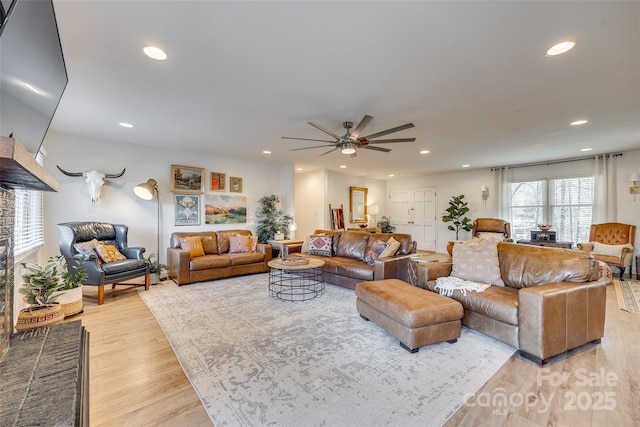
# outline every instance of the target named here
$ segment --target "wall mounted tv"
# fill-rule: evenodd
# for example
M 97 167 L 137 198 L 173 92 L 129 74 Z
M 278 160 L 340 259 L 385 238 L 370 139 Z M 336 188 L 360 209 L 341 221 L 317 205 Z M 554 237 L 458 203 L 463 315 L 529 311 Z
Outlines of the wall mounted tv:
M 0 27 L 0 136 L 8 137 L 12 134 L 30 153 L 37 154 L 65 89 L 68 79 L 56 21 L 54 8 L 52 0 L 16 0 L 12 1 L 2 0 L 1 5 L 6 15 Z

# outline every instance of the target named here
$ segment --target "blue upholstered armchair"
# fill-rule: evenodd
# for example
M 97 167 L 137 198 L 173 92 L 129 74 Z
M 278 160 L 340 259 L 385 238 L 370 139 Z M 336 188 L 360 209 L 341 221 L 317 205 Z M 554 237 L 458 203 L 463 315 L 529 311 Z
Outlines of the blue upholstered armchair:
M 112 296 L 134 288 L 144 286 L 147 291 L 149 287 L 149 265 L 143 257 L 146 248 L 138 247 L 128 247 L 127 235 L 128 229 L 127 225 L 96 222 L 70 222 L 58 224 L 59 240 L 60 251 L 67 261 L 67 267 L 72 273 L 81 268 L 85 269 L 87 277 L 82 285 L 89 286 L 98 286 L 97 296 L 84 294 L 85 298 L 97 299 L 99 304 L 103 304 L 105 296 L 105 285 L 111 284 L 112 291 L 106 296 Z M 113 248 L 117 248 L 118 257 L 123 259 L 112 260 L 104 256 L 99 256 L 100 248 L 106 249 L 114 254 Z M 145 276 L 144 284 L 136 283 L 119 283 L 127 280 L 136 278 Z M 116 286 L 123 286 L 117 290 Z M 93 249 L 97 247 L 98 251 Z

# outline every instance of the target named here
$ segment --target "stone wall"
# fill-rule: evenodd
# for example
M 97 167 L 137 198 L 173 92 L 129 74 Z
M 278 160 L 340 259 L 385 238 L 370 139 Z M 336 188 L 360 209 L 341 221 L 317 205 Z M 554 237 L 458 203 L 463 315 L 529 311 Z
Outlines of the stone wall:
M 14 222 L 15 202 L 14 191 L 5 189 L 0 186 L 0 238 L 12 237 L 14 233 Z M 5 321 L 4 316 L 8 316 L 11 327 L 13 327 L 13 310 L 14 288 L 14 263 L 13 248 L 10 251 L 7 262 L 7 269 L 8 283 L 6 291 L 9 296 L 9 301 L 0 314 L 0 325 L 4 325 Z

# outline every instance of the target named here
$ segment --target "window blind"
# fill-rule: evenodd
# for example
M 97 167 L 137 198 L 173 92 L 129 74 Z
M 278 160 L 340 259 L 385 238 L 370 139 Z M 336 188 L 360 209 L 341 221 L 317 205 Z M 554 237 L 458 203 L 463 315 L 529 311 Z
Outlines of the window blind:
M 14 191 L 15 205 L 14 230 L 14 255 L 18 256 L 27 252 L 38 249 L 44 245 L 43 195 L 41 191 L 18 189 Z M 37 162 L 42 164 L 42 155 L 40 152 L 36 158 Z

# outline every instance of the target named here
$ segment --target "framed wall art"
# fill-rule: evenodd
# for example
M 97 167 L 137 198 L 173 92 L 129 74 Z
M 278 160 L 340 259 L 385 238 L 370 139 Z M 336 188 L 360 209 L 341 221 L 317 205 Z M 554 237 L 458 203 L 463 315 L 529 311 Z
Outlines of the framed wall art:
M 230 186 L 230 192 L 242 192 L 242 189 L 243 181 L 241 177 L 230 177 L 230 183 L 229 188 Z
M 247 222 L 247 196 L 218 195 L 205 195 L 205 224 L 220 224 L 243 223 Z
M 188 225 L 200 225 L 200 196 L 194 195 L 185 195 L 178 194 L 174 195 L 175 213 L 175 226 Z
M 225 184 L 226 174 L 224 173 L 215 172 L 211 172 L 210 175 L 210 191 L 225 191 Z
M 185 166 L 171 165 L 171 191 L 174 192 L 194 194 L 200 194 L 204 193 L 205 168 L 201 168 Z

